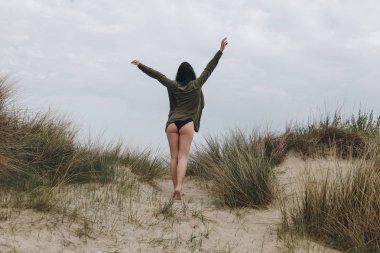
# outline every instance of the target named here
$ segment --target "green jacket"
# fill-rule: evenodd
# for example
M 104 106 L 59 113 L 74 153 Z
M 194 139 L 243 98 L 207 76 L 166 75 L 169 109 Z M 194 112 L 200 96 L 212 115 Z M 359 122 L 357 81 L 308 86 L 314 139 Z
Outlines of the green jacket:
M 169 80 L 166 76 L 159 72 L 140 63 L 138 68 L 151 77 L 158 80 L 163 85 L 167 88 L 170 102 L 170 110 L 167 121 L 165 131 L 169 124 L 173 123 L 178 120 L 183 120 L 188 118 L 192 118 L 194 125 L 194 130 L 198 132 L 200 125 L 200 121 L 204 105 L 204 97 L 201 89 L 203 85 L 209 77 L 217 65 L 223 53 L 219 50 L 208 64 L 199 77 L 195 80 L 191 81 L 185 86 L 174 80 Z

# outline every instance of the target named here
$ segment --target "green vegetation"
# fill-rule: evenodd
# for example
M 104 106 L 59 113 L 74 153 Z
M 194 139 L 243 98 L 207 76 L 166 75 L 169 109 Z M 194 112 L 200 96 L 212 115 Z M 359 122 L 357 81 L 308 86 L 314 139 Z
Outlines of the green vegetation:
M 192 157 L 189 166 L 189 174 L 203 179 L 209 182 L 211 193 L 224 204 L 230 207 L 258 207 L 268 205 L 274 198 L 274 167 L 282 162 L 290 151 L 305 157 L 324 157 L 328 155 L 336 158 L 355 159 L 361 159 L 361 165 L 353 168 L 333 168 L 347 170 L 337 175 L 327 175 L 319 182 L 312 178 L 308 178 L 305 183 L 305 189 L 295 209 L 288 210 L 282 207 L 283 218 L 282 231 L 305 235 L 330 245 L 336 248 L 356 252 L 378 252 L 380 248 L 380 232 L 379 227 L 380 203 L 379 192 L 380 172 L 379 137 L 380 121 L 377 116 L 376 120 L 373 112 L 367 113 L 360 112 L 356 115 L 352 115 L 349 120 L 345 120 L 336 113 L 332 119 L 328 115 L 325 119 L 310 124 L 305 127 L 297 126 L 289 129 L 283 134 L 277 136 L 269 133 L 263 136 L 255 135 L 247 135 L 238 130 L 231 131 L 229 135 L 222 138 L 206 137 L 204 145 L 197 148 Z
M 282 140 L 288 150 L 293 150 L 304 156 L 316 157 L 329 154 L 337 159 L 342 157 L 351 161 L 351 167 L 340 167 L 338 163 L 328 174 L 317 175 L 311 171 L 308 177 L 304 178 L 304 189 L 301 195 L 295 201 L 295 206 L 289 208 L 290 204 L 283 203 L 282 210 L 282 232 L 309 237 L 338 249 L 350 252 L 380 252 L 380 200 L 379 196 L 380 186 L 380 172 L 379 168 L 380 154 L 379 136 L 380 122 L 379 117 L 375 119 L 373 112 L 367 113 L 360 112 L 356 116 L 352 115 L 349 120 L 344 120 L 336 113 L 331 121 L 329 117 L 317 123 L 310 124 L 306 127 L 297 127 L 294 132 L 281 136 Z
M 273 198 L 274 186 L 274 178 L 273 167 L 280 164 L 291 150 L 305 157 L 313 157 L 331 155 L 336 155 L 343 158 L 352 158 L 365 157 L 368 153 L 369 148 L 379 136 L 380 118 L 375 118 L 373 112 L 367 113 L 359 111 L 358 115 L 352 115 L 350 119 L 345 120 L 336 112 L 333 117 L 328 116 L 305 126 L 296 126 L 287 129 L 284 134 L 276 135 L 269 133 L 263 136 L 256 134 L 248 135 L 239 130 L 232 131 L 226 136 L 222 138 L 212 137 L 206 137 L 204 145 L 197 147 L 189 162 L 188 174 L 206 180 L 214 181 L 211 191 L 224 204 L 231 207 L 241 207 L 246 206 L 257 207 L 269 204 Z
M 375 119 L 373 111 L 366 113 L 359 110 L 357 115 L 352 115 L 349 119 L 345 119 L 337 112 L 332 116 L 326 115 L 325 117 L 310 123 L 305 126 L 297 126 L 289 127 L 283 134 L 276 136 L 269 134 L 264 138 L 266 155 L 271 159 L 272 163 L 276 164 L 280 164 L 286 156 L 289 151 L 293 151 L 305 157 L 313 157 L 330 155 L 335 154 L 339 157 L 346 158 L 352 157 L 357 158 L 363 157 L 374 139 L 378 139 L 380 132 L 380 116 Z
M 343 250 L 351 250 L 354 252 L 379 252 L 380 248 L 380 197 L 379 193 L 380 189 L 380 173 L 379 169 L 374 162 L 363 161 L 359 164 L 350 168 L 335 168 L 335 175 L 325 174 L 317 185 L 315 178 L 309 177 L 305 179 L 305 188 L 302 196 L 293 209 L 282 212 L 285 217 L 283 227 L 296 231 L 300 234 L 304 234 Z
M 135 174 L 139 176 L 139 180 L 143 182 L 153 182 L 153 180 L 160 177 L 164 175 L 167 170 L 166 170 L 169 166 L 167 162 L 160 156 L 156 154 L 154 155 L 151 150 L 138 151 L 126 150 L 122 156 L 121 163 L 126 166 Z
M 190 164 L 189 169 L 191 174 L 206 178 L 212 180 L 212 193 L 219 199 L 221 203 L 231 207 L 257 207 L 264 206 L 270 203 L 274 196 L 274 174 L 269 160 L 265 156 L 263 141 L 256 134 L 248 135 L 238 130 L 231 132 L 229 136 L 225 136 L 221 141 L 214 137 L 207 138 L 205 146 L 198 150 L 192 158 Z
M 162 160 L 152 157 L 149 150 L 142 152 L 121 149 L 122 144 L 95 144 L 91 142 L 85 145 L 76 143 L 77 131 L 68 121 L 54 116 L 49 113 L 38 113 L 33 115 L 26 111 L 14 109 L 10 104 L 12 90 L 6 78 L 0 76 L 0 188 L 10 190 L 30 192 L 30 196 L 39 196 L 42 188 L 55 187 L 63 184 L 72 183 L 97 182 L 104 183 L 110 182 L 114 179 L 116 166 L 130 167 L 132 171 L 139 175 L 142 181 L 151 181 L 162 173 L 164 166 Z M 143 172 L 138 168 L 144 168 Z

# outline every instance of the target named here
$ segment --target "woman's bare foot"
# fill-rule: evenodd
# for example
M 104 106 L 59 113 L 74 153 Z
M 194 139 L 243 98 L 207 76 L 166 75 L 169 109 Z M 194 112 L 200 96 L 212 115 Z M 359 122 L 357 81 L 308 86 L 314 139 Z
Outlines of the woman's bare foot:
M 173 193 L 175 194 L 173 195 L 175 200 L 181 200 L 181 192 L 177 190 Z

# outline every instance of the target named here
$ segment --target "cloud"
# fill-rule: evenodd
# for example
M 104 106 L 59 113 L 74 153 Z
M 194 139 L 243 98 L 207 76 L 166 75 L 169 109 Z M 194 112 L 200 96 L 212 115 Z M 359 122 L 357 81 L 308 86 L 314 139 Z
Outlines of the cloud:
M 121 137 L 143 145 L 166 146 L 166 139 L 163 131 L 167 115 L 168 105 L 166 90 L 129 63 L 132 59 L 137 59 L 173 78 L 180 62 L 187 60 L 194 66 L 196 73 L 200 73 L 218 49 L 221 38 L 228 36 L 230 42 L 217 68 L 204 88 L 206 106 L 198 139 L 217 130 L 223 131 L 236 125 L 251 127 L 268 123 L 277 128 L 282 128 L 287 120 L 304 118 L 316 107 L 326 107 L 333 112 L 338 104 L 346 102 L 348 110 L 361 103 L 379 113 L 380 73 L 377 69 L 380 63 L 380 32 L 379 21 L 380 3 L 374 0 L 364 1 L 280 1 L 181 1 L 159 0 L 125 1 L 85 0 L 79 1 L 57 0 L 14 0 L 0 2 L 0 55 L 0 68 L 21 79 L 18 86 L 22 87 L 24 103 L 34 110 L 55 108 L 70 115 L 76 123 L 94 132 L 105 132 L 104 137 Z

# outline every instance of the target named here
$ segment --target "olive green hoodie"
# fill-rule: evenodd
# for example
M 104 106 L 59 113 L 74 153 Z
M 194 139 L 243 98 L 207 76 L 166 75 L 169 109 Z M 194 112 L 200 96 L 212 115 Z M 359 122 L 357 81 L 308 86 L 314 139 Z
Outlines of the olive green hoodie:
M 200 125 L 200 120 L 204 106 L 204 97 L 201 89 L 203 85 L 207 80 L 217 65 L 223 53 L 219 50 L 212 59 L 198 78 L 184 85 L 174 80 L 168 79 L 166 76 L 159 72 L 142 64 L 138 64 L 138 68 L 151 77 L 158 80 L 163 85 L 167 88 L 170 102 L 170 110 L 167 121 L 165 131 L 169 124 L 173 123 L 178 120 L 183 120 L 188 118 L 192 118 L 194 125 L 194 130 L 198 132 Z

